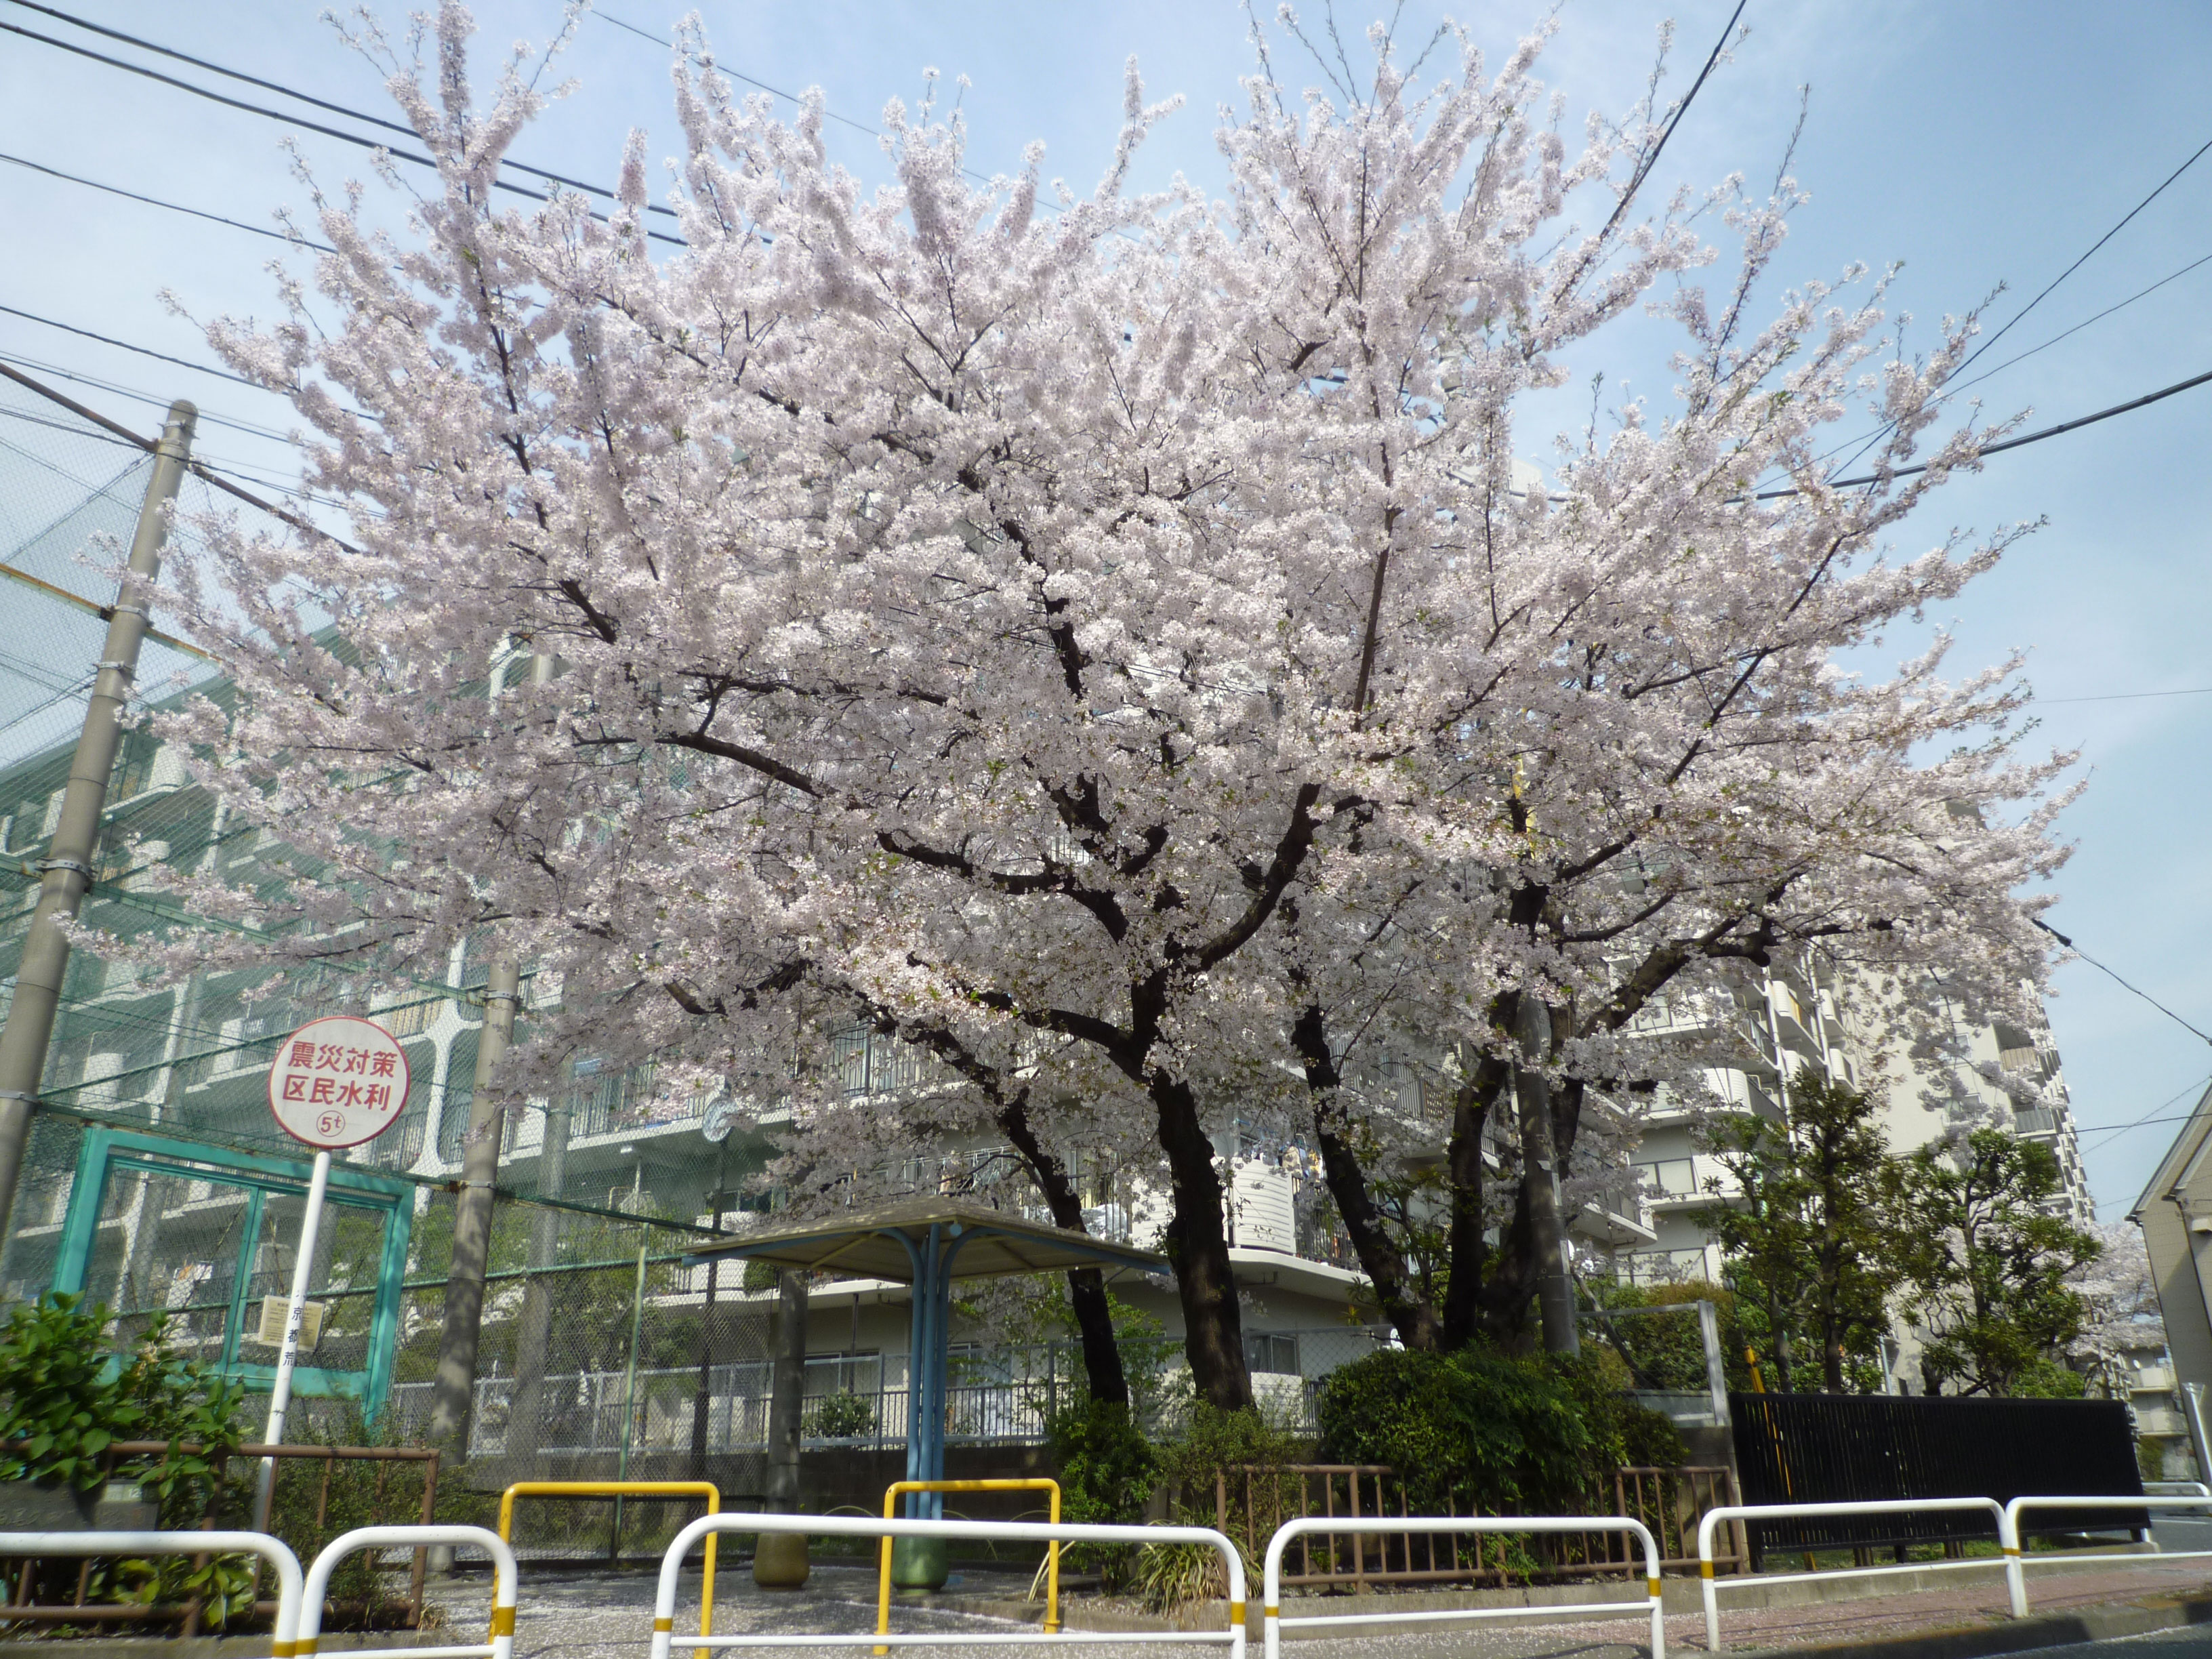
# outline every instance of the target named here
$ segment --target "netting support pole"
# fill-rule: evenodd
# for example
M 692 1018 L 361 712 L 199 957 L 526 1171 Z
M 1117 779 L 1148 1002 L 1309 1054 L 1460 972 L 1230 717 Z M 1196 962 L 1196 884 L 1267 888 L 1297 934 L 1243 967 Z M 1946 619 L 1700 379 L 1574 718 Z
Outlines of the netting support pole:
M 131 544 L 127 572 L 114 606 L 66 787 L 60 816 L 43 861 L 41 892 L 26 939 L 6 1024 L 0 1030 L 0 1238 L 5 1238 L 70 952 L 64 928 L 77 915 L 94 872 L 107 790 L 121 737 L 119 723 L 129 705 L 173 504 L 188 461 L 198 410 L 181 398 L 170 406 Z
M 504 1127 L 501 1108 L 491 1088 L 499 1061 L 511 1042 L 519 995 L 520 969 L 513 957 L 495 958 L 489 970 L 475 1072 L 470 1125 L 463 1148 L 461 1189 L 455 1206 L 452 1256 L 434 1379 L 428 1439 L 459 1462 L 465 1461 L 472 1422 L 473 1395 L 485 1286 L 494 1193 Z

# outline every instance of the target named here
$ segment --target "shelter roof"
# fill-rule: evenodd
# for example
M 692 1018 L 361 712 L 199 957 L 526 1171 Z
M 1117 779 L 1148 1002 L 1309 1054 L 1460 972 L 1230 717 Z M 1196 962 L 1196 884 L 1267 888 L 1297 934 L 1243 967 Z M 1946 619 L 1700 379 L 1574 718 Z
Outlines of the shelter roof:
M 959 1241 L 949 1273 L 956 1279 L 1064 1271 L 1084 1267 L 1118 1267 L 1152 1274 L 1168 1271 L 1166 1258 L 1154 1252 L 1104 1240 L 972 1203 L 928 1198 L 811 1220 L 765 1227 L 720 1243 L 697 1246 L 687 1254 L 686 1261 L 702 1262 L 721 1258 L 757 1259 L 789 1270 L 835 1271 L 844 1276 L 912 1283 L 915 1272 L 909 1248 L 924 1248 L 933 1226 L 945 1241 Z

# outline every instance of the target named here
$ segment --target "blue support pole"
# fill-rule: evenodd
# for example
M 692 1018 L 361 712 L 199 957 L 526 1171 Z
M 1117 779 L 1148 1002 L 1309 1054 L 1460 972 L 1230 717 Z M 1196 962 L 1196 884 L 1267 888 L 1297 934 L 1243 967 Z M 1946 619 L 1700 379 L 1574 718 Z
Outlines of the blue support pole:
M 942 1225 L 931 1226 L 924 1251 L 927 1264 L 929 1313 L 923 1388 L 923 1414 L 920 1440 L 921 1471 L 917 1479 L 940 1481 L 944 1477 L 943 1425 L 946 1369 L 949 1358 L 949 1282 Z M 939 1492 L 917 1494 L 917 1518 L 941 1519 L 943 1499 Z
M 930 1478 L 922 1474 L 924 1457 L 921 1425 L 924 1420 L 925 1379 L 930 1347 L 929 1317 L 932 1298 L 929 1289 L 933 1252 L 921 1250 L 902 1232 L 896 1235 L 907 1250 L 912 1268 L 908 1395 L 906 1480 Z M 908 1519 L 920 1516 L 916 1494 L 907 1494 L 905 1510 Z

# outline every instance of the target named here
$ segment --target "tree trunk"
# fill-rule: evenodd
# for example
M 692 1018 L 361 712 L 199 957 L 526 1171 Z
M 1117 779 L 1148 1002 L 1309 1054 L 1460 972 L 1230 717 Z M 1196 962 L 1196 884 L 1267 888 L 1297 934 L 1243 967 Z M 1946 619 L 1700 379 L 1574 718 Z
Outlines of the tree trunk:
M 1454 1098 L 1453 1126 L 1447 1153 L 1449 1190 L 1448 1271 L 1443 1319 L 1443 1343 L 1447 1349 L 1458 1349 L 1474 1340 L 1482 1325 L 1482 1292 L 1491 1267 L 1485 1206 L 1487 1179 L 1483 1144 L 1489 1111 L 1510 1071 L 1503 1062 L 1486 1055 L 1476 1060 L 1470 1074 L 1466 1073 Z
M 1186 1081 L 1154 1073 L 1148 1087 L 1157 1112 L 1158 1136 L 1170 1169 L 1173 1207 L 1164 1243 L 1173 1269 L 1186 1325 L 1186 1349 L 1199 1399 L 1222 1410 L 1243 1410 L 1252 1404 L 1250 1377 L 1243 1347 L 1240 1307 L 1228 1251 L 1222 1183 L 1215 1167 L 1214 1149 L 1204 1129 L 1193 1091 Z
M 1317 1006 L 1309 1006 L 1292 1027 L 1292 1042 L 1300 1056 L 1313 1105 L 1316 1135 L 1322 1152 L 1325 1179 L 1347 1233 L 1374 1289 L 1382 1312 L 1407 1348 L 1434 1352 L 1443 1346 L 1443 1328 L 1431 1303 L 1412 1284 L 1401 1249 L 1389 1234 L 1370 1196 L 1365 1172 L 1336 1126 L 1335 1095 L 1341 1078 L 1327 1040 L 1324 1015 Z
M 1096 1402 L 1127 1407 L 1129 1403 L 1128 1385 L 1112 1322 L 1110 1305 L 1101 1272 L 1096 1267 L 1071 1270 L 1067 1275 L 1071 1309 L 1079 1330 L 1091 1399 Z M 1041 1144 L 1028 1117 L 1025 1095 L 1018 1097 L 998 1114 L 1000 1127 L 1022 1158 L 1058 1227 L 1079 1233 L 1086 1232 L 1079 1194 L 1070 1180 L 1064 1164 Z
M 781 1270 L 777 1278 L 779 1298 L 775 1321 L 767 1442 L 766 1509 L 774 1513 L 794 1513 L 799 1509 L 800 1449 L 802 1444 L 807 1345 L 808 1291 L 805 1277 L 797 1272 Z
M 1540 1066 L 1551 1048 L 1551 1021 L 1541 1000 L 1524 993 L 1519 997 L 1515 1024 L 1523 1062 L 1516 1070 L 1516 1088 L 1522 1146 L 1522 1179 L 1529 1217 L 1544 1346 L 1547 1353 L 1572 1354 L 1579 1352 L 1575 1304 L 1559 1191 L 1562 1160 L 1555 1146 L 1550 1089 Z

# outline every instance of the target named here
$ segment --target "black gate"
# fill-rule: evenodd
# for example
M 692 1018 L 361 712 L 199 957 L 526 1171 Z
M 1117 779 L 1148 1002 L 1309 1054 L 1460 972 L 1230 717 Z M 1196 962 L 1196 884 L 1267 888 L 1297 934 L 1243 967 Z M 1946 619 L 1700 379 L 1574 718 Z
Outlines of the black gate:
M 1982 1496 L 2003 1503 L 2016 1496 L 2140 1496 L 2142 1490 L 2127 1411 L 2123 1403 L 2106 1401 L 1821 1395 L 1732 1394 L 1729 1398 L 1744 1504 L 1774 1504 Z M 1767 1550 L 1790 1551 L 1995 1538 L 1991 1518 L 1964 1511 L 1951 1515 L 1878 1515 L 1831 1521 L 1774 1521 L 1749 1527 L 1754 1563 Z M 2145 1511 L 2029 1510 L 2023 1525 L 2032 1534 L 2138 1528 L 2148 1525 Z

